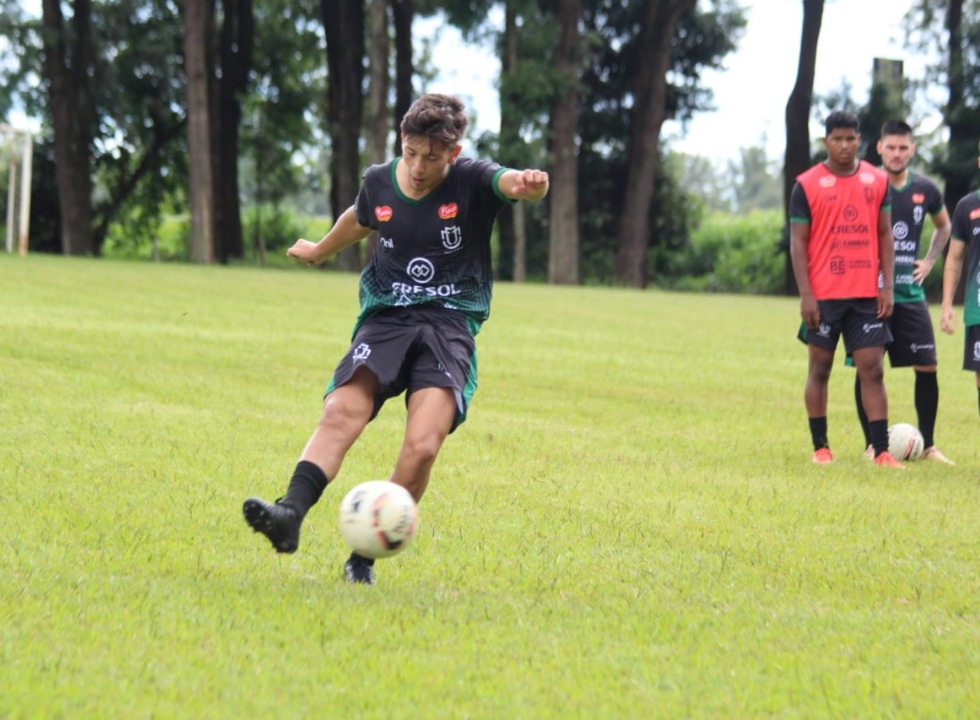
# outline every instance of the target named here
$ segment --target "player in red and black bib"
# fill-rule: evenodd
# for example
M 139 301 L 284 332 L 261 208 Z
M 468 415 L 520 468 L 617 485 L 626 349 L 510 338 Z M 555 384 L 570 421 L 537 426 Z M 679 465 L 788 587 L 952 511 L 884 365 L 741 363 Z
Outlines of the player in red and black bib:
M 264 533 L 278 552 L 295 552 L 303 518 L 339 470 L 346 453 L 389 398 L 406 394 L 407 418 L 402 444 L 389 480 L 407 488 L 417 502 L 424 494 L 435 459 L 446 437 L 464 420 L 476 383 L 476 335 L 489 314 L 492 290 L 491 231 L 498 211 L 506 201 L 540 201 L 548 191 L 548 176 L 544 171 L 507 169 L 491 162 L 460 158 L 460 142 L 468 122 L 462 102 L 455 96 L 432 94 L 420 98 L 404 116 L 401 126 L 403 155 L 394 161 L 367 169 L 354 205 L 342 214 L 330 231 L 317 244 L 300 238 L 287 253 L 312 266 L 377 231 L 377 247 L 360 280 L 360 311 L 349 350 L 335 369 L 325 394 L 323 414 L 296 467 L 284 497 L 273 503 L 249 497 L 242 506 L 246 521 L 255 531 Z M 348 583 L 374 583 L 373 560 L 353 553 L 343 567 Z
M 894 248 L 891 233 L 889 186 L 884 172 L 856 158 L 860 141 L 858 117 L 854 113 L 835 111 L 826 118 L 824 144 L 829 158 L 799 176 L 790 198 L 790 248 L 794 274 L 801 296 L 801 339 L 808 344 L 809 371 L 804 395 L 816 464 L 827 464 L 833 461 L 827 433 L 827 402 L 829 381 L 838 340 L 843 336 L 846 351 L 852 356 L 862 383 L 862 402 L 868 414 L 876 465 L 903 468 L 887 451 L 887 397 L 883 380 L 883 347 L 893 339 L 885 321 L 893 309 Z M 879 288 L 879 275 L 890 280 Z
M 950 220 L 940 189 L 929 179 L 908 169 L 916 148 L 911 127 L 903 121 L 891 120 L 883 125 L 877 148 L 891 188 L 891 214 L 895 253 L 895 304 L 893 313 L 888 322 L 894 339 L 886 347 L 891 367 L 912 367 L 915 375 L 914 400 L 920 430 L 924 441 L 923 458 L 954 465 L 936 446 L 934 438 L 939 396 L 937 373 L 938 363 L 934 330 L 922 284 L 947 245 L 950 233 Z M 873 452 L 868 421 L 863 409 L 860 377 L 855 378 L 855 401 L 868 453 Z M 925 257 L 919 259 L 921 237 L 927 215 L 931 217 L 934 228 Z
M 963 271 L 965 258 L 966 281 L 963 301 L 965 331 L 963 369 L 975 373 L 978 392 L 978 401 L 980 401 L 980 190 L 975 190 L 960 199 L 953 211 L 951 241 L 944 268 L 941 327 L 944 332 L 953 334 L 956 323 L 956 314 L 953 304 L 956 291 Z

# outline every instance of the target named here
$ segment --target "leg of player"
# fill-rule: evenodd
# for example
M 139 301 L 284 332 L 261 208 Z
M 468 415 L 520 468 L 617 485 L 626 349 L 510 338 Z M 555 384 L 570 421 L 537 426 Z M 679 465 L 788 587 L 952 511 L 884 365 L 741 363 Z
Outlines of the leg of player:
M 855 402 L 859 421 L 861 425 L 864 438 L 865 455 L 870 459 L 874 459 L 874 451 L 871 439 L 870 431 L 867 414 L 865 413 L 862 398 L 862 393 L 860 375 L 855 372 L 855 383 L 854 388 Z
M 408 489 L 417 504 L 421 499 L 427 486 L 431 471 L 439 451 L 450 431 L 455 417 L 456 407 L 453 391 L 447 388 L 433 387 L 416 390 L 408 398 L 405 434 L 393 473 L 389 480 Z M 344 567 L 345 577 L 350 584 L 374 584 L 373 566 L 375 561 L 352 552 Z
M 919 428 L 924 440 L 923 458 L 950 465 L 954 464 L 935 446 L 934 433 L 938 407 L 939 393 L 937 377 L 937 365 L 928 366 L 914 366 L 915 377 L 914 396 L 914 401 L 917 413 Z
M 805 400 L 814 452 L 812 459 L 816 464 L 830 464 L 833 458 L 829 445 L 827 430 L 827 415 L 828 387 L 835 351 L 808 344 L 809 353 L 808 374 L 805 389 Z
M 883 379 L 884 372 L 883 363 L 884 348 L 880 346 L 873 346 L 854 350 L 852 354 L 861 383 L 862 394 L 861 401 L 868 418 L 869 429 L 874 452 L 874 463 L 878 465 L 903 469 L 903 465 L 893 458 L 888 450 L 888 408 L 887 395 Z
M 333 390 L 325 399 L 323 412 L 318 425 L 303 451 L 284 496 L 272 503 L 256 498 L 248 498 L 243 505 L 243 513 L 248 524 L 256 531 L 264 534 L 279 553 L 294 553 L 298 546 L 300 527 L 307 512 L 318 500 L 330 480 L 336 477 L 344 457 L 370 420 L 378 387 L 377 378 L 364 367 L 358 369 L 349 382 Z

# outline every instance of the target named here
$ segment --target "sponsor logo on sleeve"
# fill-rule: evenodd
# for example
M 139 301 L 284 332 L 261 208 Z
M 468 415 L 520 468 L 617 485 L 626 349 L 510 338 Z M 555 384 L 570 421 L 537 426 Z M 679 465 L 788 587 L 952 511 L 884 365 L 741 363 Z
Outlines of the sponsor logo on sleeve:
M 392 208 L 389 206 L 377 206 L 374 211 L 376 217 L 379 222 L 388 222 L 392 218 L 393 212 Z

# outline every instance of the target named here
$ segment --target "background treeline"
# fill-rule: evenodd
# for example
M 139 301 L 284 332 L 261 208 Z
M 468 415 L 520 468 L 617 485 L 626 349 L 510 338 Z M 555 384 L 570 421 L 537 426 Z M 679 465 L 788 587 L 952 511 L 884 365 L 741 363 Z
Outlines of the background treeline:
M 980 123 L 980 0 L 916 0 L 906 19 L 907 47 L 935 60 L 920 83 L 880 72 L 868 98 L 854 99 L 846 86 L 829 98 L 813 97 L 814 64 L 822 25 L 823 0 L 803 0 L 800 56 L 778 60 L 798 66 L 797 82 L 786 104 L 786 156 L 770 160 L 762 148 L 742 148 L 740 160 L 719 167 L 705 159 L 672 153 L 660 143 L 662 124 L 711 109 L 711 93 L 700 81 L 705 69 L 720 68 L 739 41 L 746 24 L 743 6 L 735 0 L 217 0 L 43 0 L 37 13 L 18 0 L 0 0 L 0 116 L 7 123 L 15 110 L 39 120 L 43 131 L 35 139 L 30 242 L 33 251 L 215 262 L 269 262 L 299 235 L 316 239 L 354 198 L 364 167 L 400 154 L 397 126 L 405 110 L 439 72 L 431 60 L 431 38 L 418 36 L 419 18 L 434 18 L 461 31 L 466 41 L 492 47 L 500 59 L 500 129 L 471 137 L 468 151 L 514 167 L 541 167 L 551 171 L 552 188 L 546 203 L 505 209 L 498 222 L 496 267 L 499 278 L 560 283 L 603 283 L 759 293 L 794 292 L 786 253 L 785 197 L 793 177 L 818 159 L 809 123 L 837 106 L 861 112 L 871 162 L 878 126 L 888 117 L 942 117 L 936 133 L 918 138 L 928 169 L 943 184 L 949 206 L 978 182 L 975 159 Z M 345 250 L 330 266 L 356 272 L 369 259 L 370 244 Z M 459 88 L 460 94 L 480 94 L 479 88 Z

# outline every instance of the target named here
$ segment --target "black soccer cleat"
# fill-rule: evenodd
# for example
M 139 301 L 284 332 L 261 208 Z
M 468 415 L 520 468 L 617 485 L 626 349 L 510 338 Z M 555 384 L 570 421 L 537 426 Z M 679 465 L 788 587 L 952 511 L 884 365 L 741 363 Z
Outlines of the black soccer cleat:
M 375 579 L 373 568 L 373 562 L 353 553 L 350 558 L 345 562 L 344 569 L 345 577 L 348 584 L 359 584 L 374 585 Z
M 294 553 L 298 547 L 299 536 L 301 521 L 296 510 L 289 505 L 282 504 L 278 499 L 274 505 L 257 498 L 248 498 L 243 505 L 243 513 L 246 521 L 254 531 L 263 533 L 269 540 L 278 553 Z

